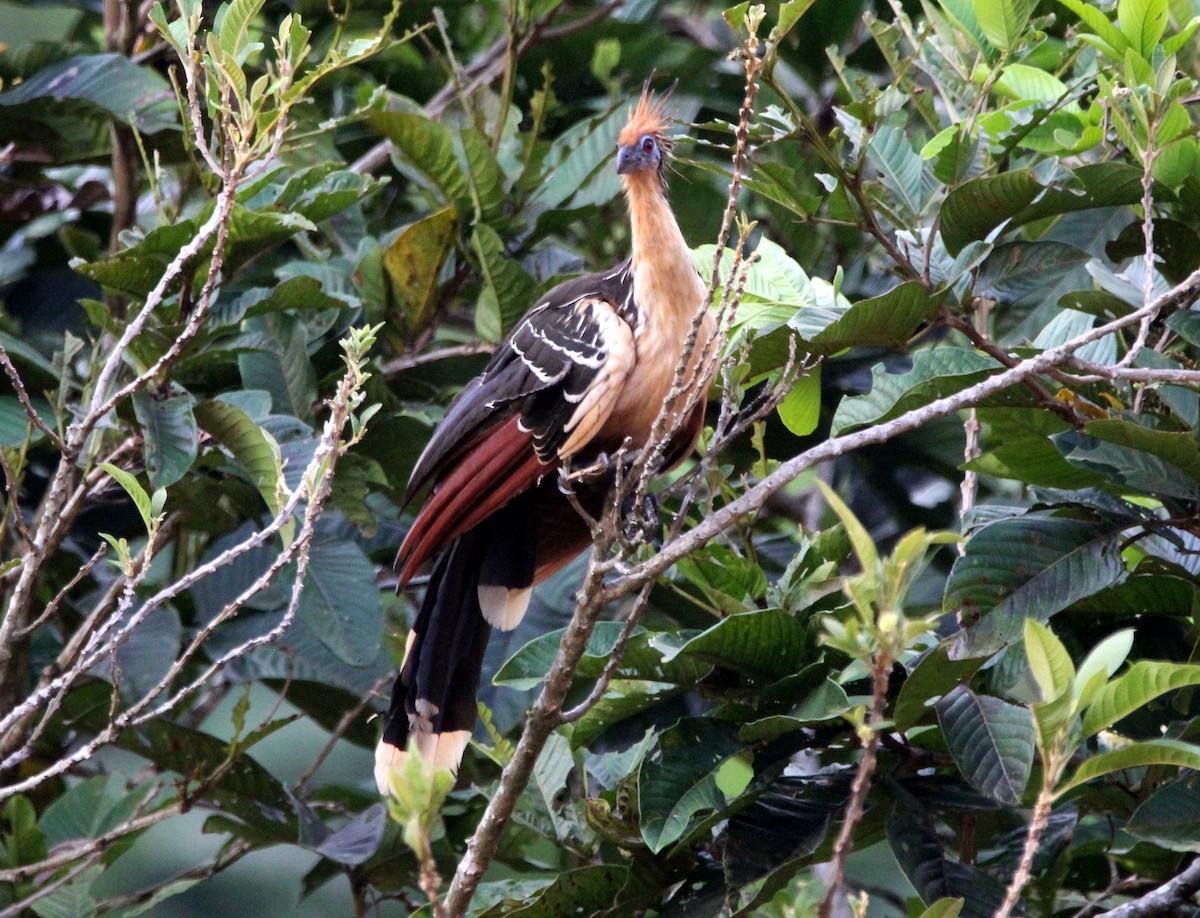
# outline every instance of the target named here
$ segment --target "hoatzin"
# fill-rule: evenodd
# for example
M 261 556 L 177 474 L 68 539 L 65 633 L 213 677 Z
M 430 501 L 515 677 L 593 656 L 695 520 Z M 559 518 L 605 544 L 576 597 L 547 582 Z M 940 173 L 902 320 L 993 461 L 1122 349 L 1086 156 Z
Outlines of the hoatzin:
M 410 634 L 376 757 L 376 777 L 383 794 L 411 736 L 423 757 L 438 766 L 457 768 L 477 719 L 476 694 L 491 628 L 508 631 L 520 624 L 534 587 L 590 546 L 591 531 L 560 489 L 558 469 L 567 459 L 578 464 L 628 446 L 644 447 L 671 388 L 683 348 L 707 293 L 667 200 L 666 161 L 672 147 L 662 101 L 644 92 L 619 135 L 615 168 L 622 177 L 631 221 L 632 257 L 605 272 L 583 276 L 554 287 L 521 319 L 484 369 L 453 401 L 413 470 L 404 502 L 431 483 L 432 491 L 400 548 L 396 562 L 402 586 L 430 559 L 434 559 L 426 594 Z M 704 397 L 700 397 L 685 418 L 672 417 L 666 429 L 674 431 L 664 454 L 666 466 L 677 464 L 693 449 L 703 425 Z M 712 317 L 704 315 L 690 363 L 691 386 L 707 386 L 709 374 L 696 368 L 713 331 Z M 585 508 L 599 516 L 607 489 L 595 485 L 574 491 Z

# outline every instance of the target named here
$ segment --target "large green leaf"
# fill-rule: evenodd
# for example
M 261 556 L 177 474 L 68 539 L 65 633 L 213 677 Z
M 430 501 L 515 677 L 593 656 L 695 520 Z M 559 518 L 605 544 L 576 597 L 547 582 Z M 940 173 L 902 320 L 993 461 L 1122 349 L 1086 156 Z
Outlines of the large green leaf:
M 303 419 L 310 418 L 317 393 L 316 375 L 308 355 L 308 334 L 303 324 L 289 315 L 271 313 L 246 320 L 244 334 L 240 341 L 257 349 L 239 354 L 238 363 L 244 388 L 264 390 L 271 393 L 274 413 Z
M 961 915 L 965 918 L 991 918 L 1004 899 L 1004 889 L 995 878 L 975 867 L 959 863 L 950 859 L 928 816 L 906 813 L 894 806 L 887 819 L 887 838 L 897 862 L 922 901 L 929 905 L 946 898 L 965 900 Z
M 323 537 L 314 540 L 297 615 L 334 655 L 351 666 L 363 666 L 374 660 L 383 636 L 383 610 L 379 591 L 375 586 L 375 569 L 361 549 L 352 541 Z
M 1141 197 L 1141 171 L 1125 163 L 1110 162 L 1081 166 L 1073 174 L 1071 180 L 1059 186 L 1043 186 L 1030 170 L 1018 170 L 968 181 L 950 192 L 941 209 L 941 229 L 944 242 L 951 255 L 956 255 L 971 241 L 987 239 L 993 231 L 1008 221 L 1007 228 L 1015 228 L 1039 219 L 1092 208 L 1135 203 Z
M 796 672 L 804 665 L 809 648 L 805 625 L 791 613 L 776 608 L 730 615 L 711 628 L 694 637 L 681 647 L 676 655 L 696 656 L 705 661 L 759 677 L 775 680 Z
M 508 686 L 518 690 L 526 690 L 536 687 L 549 671 L 566 630 L 565 628 L 539 636 L 521 648 L 506 661 L 493 678 L 493 684 Z M 607 657 L 624 626 L 622 622 L 602 621 L 596 623 L 585 649 L 585 658 L 603 659 Z
M 435 304 L 439 273 L 453 245 L 457 228 L 457 212 L 452 206 L 433 213 L 406 227 L 383 253 L 383 263 L 390 281 L 392 295 L 404 328 L 410 336 L 425 326 L 431 316 L 431 310 Z
M 1200 684 L 1200 665 L 1141 660 L 1133 663 L 1125 673 L 1103 686 L 1096 695 L 1083 715 L 1083 733 L 1085 737 L 1106 729 L 1163 694 L 1181 688 Z
M 195 405 L 195 416 L 199 426 L 230 452 L 246 471 L 272 513 L 278 513 L 280 507 L 279 490 L 282 479 L 282 468 L 279 448 L 274 439 L 238 407 L 221 400 L 207 400 Z
M 718 785 L 718 773 L 727 761 L 743 752 L 745 746 L 738 740 L 736 725 L 708 718 L 686 718 L 660 735 L 656 752 L 643 761 L 639 772 L 638 785 L 642 836 L 651 850 L 656 853 L 681 837 L 698 817 L 722 810 L 726 803 L 726 795 Z
M 979 420 L 986 425 L 987 434 L 984 441 L 987 449 L 981 456 L 965 464 L 965 468 L 998 477 L 1013 479 L 1028 485 L 1069 489 L 1077 489 L 1102 485 L 1106 480 L 1102 474 L 1068 462 L 1049 437 L 1068 429 L 1065 421 L 1040 408 L 979 409 Z
M 478 224 L 472 235 L 472 244 L 485 282 L 476 309 L 476 331 L 487 341 L 498 341 L 535 303 L 536 283 L 526 270 L 505 249 L 504 244 L 496 231 L 486 224 Z
M 566 915 L 598 914 L 611 907 L 628 879 L 629 868 L 610 864 L 596 864 L 561 873 L 551 884 L 521 907 L 512 910 L 511 899 L 501 903 L 482 913 L 481 918 L 557 918 Z
M 277 841 L 292 842 L 298 840 L 299 825 L 295 803 L 278 779 L 246 752 L 232 749 L 229 744 L 207 733 L 164 720 L 153 720 L 136 729 L 122 731 L 115 742 L 119 747 L 147 759 L 163 770 L 177 773 L 189 780 L 207 780 L 220 773 L 211 793 L 231 813 L 261 836 Z M 96 683 L 76 692 L 67 700 L 67 711 L 77 728 L 95 732 L 107 725 L 110 706 L 110 687 L 105 683 Z M 260 738 L 268 734 L 268 730 L 259 734 Z
M 35 117 L 40 107 L 71 100 L 84 103 L 138 129 L 142 134 L 152 134 L 178 124 L 178 111 L 174 93 L 167 81 L 150 67 L 141 67 L 120 54 L 98 54 L 69 58 L 46 67 L 14 88 L 0 94 L 0 105 L 15 109 L 7 117 Z
M 1158 789 L 1138 807 L 1124 827 L 1127 832 L 1168 850 L 1187 852 L 1200 852 L 1200 835 L 1196 830 L 1196 814 L 1200 812 L 1200 779 L 1193 772 Z
M 974 350 L 956 347 L 936 347 L 918 351 L 912 355 L 912 367 L 904 373 L 890 373 L 883 363 L 873 366 L 871 388 L 868 394 L 843 398 L 836 409 L 830 433 L 835 436 L 857 428 L 881 423 L 915 408 L 963 389 L 980 381 L 1001 365 L 993 359 Z
M 1010 50 L 1021 36 L 1036 5 L 1036 0 L 974 0 L 974 11 L 980 27 L 989 42 L 1000 50 Z
M 852 706 L 842 686 L 830 679 L 824 679 L 785 714 L 776 714 L 745 724 L 739 732 L 739 738 L 747 743 L 759 742 L 800 729 L 804 726 L 842 716 L 848 712 Z
M 101 775 L 83 781 L 73 786 L 52 802 L 38 820 L 38 826 L 50 846 L 55 847 L 73 841 L 98 838 L 120 827 L 133 817 L 148 798 L 154 799 L 147 785 L 138 785 L 127 791 L 114 775 Z
M 1016 805 L 1020 802 L 1029 779 L 1035 748 L 1033 723 L 1028 710 L 989 696 L 976 694 L 960 684 L 947 694 L 936 704 L 937 715 L 949 748 L 960 771 L 977 790 L 1004 803 Z
M 966 544 L 965 553 L 956 560 L 945 588 L 944 610 L 959 613 L 969 623 L 950 651 L 954 657 L 987 656 L 1019 638 L 1026 617 L 1042 621 L 1070 605 L 1124 579 L 1127 572 L 1120 554 L 1120 525 L 1053 517 L 1039 512 L 1015 518 L 999 520 L 981 528 Z
M 931 172 L 921 154 L 914 149 L 902 117 L 897 120 L 890 119 L 878 127 L 867 148 L 868 160 L 878 169 L 883 183 L 895 195 L 895 202 L 901 206 L 905 215 L 914 220 L 922 214 L 932 198 L 937 186 Z
M 1091 422 L 1082 431 L 1069 430 L 1053 437 L 1056 446 L 1069 462 L 1106 475 L 1117 485 L 1130 488 L 1152 495 L 1167 495 L 1189 500 L 1200 496 L 1200 452 L 1191 433 L 1154 430 L 1130 420 L 1105 419 Z
M 21 446 L 28 439 L 32 442 L 38 442 L 44 435 L 39 429 L 30 427 L 29 418 L 24 408 L 16 396 L 0 396 L 0 447 L 12 448 Z M 42 398 L 33 399 L 35 409 L 46 423 L 52 423 L 53 419 L 49 404 Z
M 813 352 L 830 355 L 851 346 L 869 346 L 903 348 L 920 325 L 936 315 L 945 294 L 927 294 L 920 283 L 910 280 L 879 296 L 860 301 L 846 308 L 838 306 L 822 306 L 801 310 L 788 324 L 800 334 Z
M 683 689 L 679 687 L 670 687 L 657 691 L 634 689 L 626 691 L 611 689 L 577 721 L 571 734 L 570 743 L 573 749 L 584 747 L 613 727 L 654 707 L 669 699 L 677 697 Z
M 198 431 L 192 407 L 193 401 L 191 394 L 179 390 L 161 397 L 145 392 L 135 393 L 133 399 L 134 411 L 143 431 L 146 467 L 152 489 L 169 487 L 185 475 L 196 458 L 198 447 Z
M 392 142 L 402 160 L 414 167 L 440 191 L 446 204 L 469 204 L 468 182 L 455 152 L 453 135 L 448 128 L 420 114 L 396 112 L 372 112 L 367 119 L 372 126 Z
M 1121 33 L 1128 39 L 1131 47 L 1147 61 L 1152 59 L 1156 48 L 1165 31 L 1168 20 L 1168 9 L 1167 0 L 1120 0 L 1117 11 L 1118 21 Z
M 948 646 L 943 642 L 920 659 L 903 682 L 892 712 L 892 718 L 897 731 L 906 732 L 922 720 L 931 711 L 936 700 L 960 685 L 966 684 L 983 663 L 983 659 L 975 658 L 956 660 L 950 658 Z
M 1089 0 L 1058 0 L 1065 6 L 1073 12 L 1120 57 L 1130 44 L 1123 34 L 1108 18 L 1105 13 L 1092 4 Z
M 1084 761 L 1070 778 L 1055 790 L 1061 796 L 1072 789 L 1100 777 L 1114 772 L 1157 765 L 1172 766 L 1200 771 L 1200 747 L 1179 741 L 1164 739 L 1141 741 L 1096 755 Z

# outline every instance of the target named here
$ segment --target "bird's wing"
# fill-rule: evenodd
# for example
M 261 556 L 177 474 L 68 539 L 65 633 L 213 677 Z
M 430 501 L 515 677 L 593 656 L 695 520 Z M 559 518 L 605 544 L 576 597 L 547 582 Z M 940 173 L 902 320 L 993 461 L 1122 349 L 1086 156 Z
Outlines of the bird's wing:
M 611 283 L 582 284 L 582 278 L 554 290 L 520 322 L 481 375 L 471 382 L 454 402 L 416 465 L 409 487 L 409 497 L 432 480 L 434 489 L 406 538 L 397 558 L 401 582 L 406 582 L 428 558 L 533 485 L 544 475 L 589 444 L 609 417 L 635 361 L 634 334 L 628 320 L 630 299 Z M 611 281 L 617 274 L 590 276 Z

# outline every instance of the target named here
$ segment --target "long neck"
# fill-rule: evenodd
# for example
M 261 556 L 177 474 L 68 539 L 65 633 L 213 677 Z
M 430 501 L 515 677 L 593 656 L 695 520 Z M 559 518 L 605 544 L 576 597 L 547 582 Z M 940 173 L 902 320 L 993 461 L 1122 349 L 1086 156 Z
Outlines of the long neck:
M 682 235 L 658 177 L 653 172 L 647 171 L 623 176 L 629 209 L 632 234 L 632 255 L 634 274 L 634 295 L 640 306 L 654 316 L 672 319 L 677 323 L 690 322 L 703 299 L 704 289 L 695 268 L 691 253 Z

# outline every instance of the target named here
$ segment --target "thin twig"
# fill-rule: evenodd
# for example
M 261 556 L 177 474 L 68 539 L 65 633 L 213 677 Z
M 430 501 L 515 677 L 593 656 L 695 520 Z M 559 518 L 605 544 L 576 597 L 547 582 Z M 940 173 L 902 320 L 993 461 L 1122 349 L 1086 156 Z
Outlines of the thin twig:
M 994 918 L 1008 918 L 1019 901 L 1021 893 L 1030 880 L 1034 858 L 1049 820 L 1053 799 L 1053 789 L 1046 781 L 1039 794 L 1033 810 L 1032 818 L 1026 834 L 1021 858 L 1006 890 L 1005 897 Z
M 890 653 L 881 648 L 872 662 L 872 693 L 869 714 L 860 732 L 863 751 L 854 779 L 842 826 L 834 845 L 828 876 L 828 889 L 817 909 L 818 918 L 829 918 L 835 899 L 842 887 L 846 860 L 853 848 L 853 832 L 861 820 L 876 764 L 879 741 L 878 726 L 883 717 L 889 678 L 893 661 Z
M 484 342 L 472 342 L 464 344 L 446 347 L 422 353 L 405 353 L 385 362 L 380 370 L 384 376 L 389 378 L 416 367 L 447 359 L 491 354 L 494 350 L 494 345 Z

